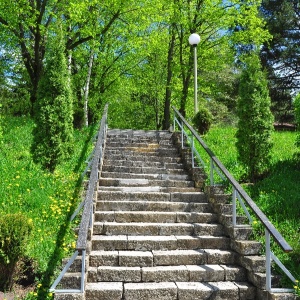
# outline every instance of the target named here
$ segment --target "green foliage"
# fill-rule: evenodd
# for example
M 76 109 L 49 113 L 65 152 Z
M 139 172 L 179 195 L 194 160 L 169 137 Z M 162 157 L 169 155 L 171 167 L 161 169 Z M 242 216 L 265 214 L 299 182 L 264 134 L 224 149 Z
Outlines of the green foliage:
M 41 163 L 43 167 L 53 171 L 57 165 L 69 156 L 72 150 L 73 132 L 73 116 L 71 90 L 64 49 L 60 39 L 49 53 L 45 70 L 39 85 L 38 93 L 38 97 L 35 109 L 35 118 L 36 126 L 33 132 L 34 138 L 32 149 L 33 157 L 35 162 Z
M 245 66 L 242 72 L 239 90 L 240 98 L 238 104 L 238 115 L 239 119 L 238 123 L 237 140 L 236 144 L 238 152 L 238 158 L 246 168 L 248 177 L 253 182 L 263 175 L 268 169 L 270 161 L 270 152 L 272 147 L 271 136 L 273 128 L 273 117 L 270 111 L 270 101 L 265 74 L 261 69 L 260 61 L 257 55 L 256 54 L 245 57 Z
M 16 264 L 24 255 L 26 248 L 26 243 L 29 237 L 33 227 L 33 220 L 28 218 L 22 213 L 17 213 L 13 214 L 2 214 L 0 217 L 0 284 L 0 290 L 11 290 L 13 283 L 13 276 L 15 272 Z
M 300 147 L 300 94 L 299 94 L 295 97 L 294 102 L 294 108 L 296 121 L 298 133 L 296 141 L 296 146 L 299 147 Z
M 30 237 L 27 242 L 25 253 L 27 259 L 26 266 L 29 277 L 21 278 L 38 287 L 25 299 L 37 299 L 50 300 L 49 288 L 53 281 L 53 275 L 61 265 L 61 259 L 73 253 L 76 237 L 73 228 L 78 225 L 78 218 L 73 224 L 69 224 L 70 217 L 81 199 L 81 180 L 80 175 L 86 166 L 86 162 L 93 145 L 91 141 L 95 134 L 95 127 L 90 127 L 74 131 L 74 141 L 75 147 L 70 159 L 66 160 L 51 173 L 41 168 L 39 164 L 33 163 L 30 153 L 30 147 L 32 140 L 33 121 L 28 117 L 14 117 L 4 116 L 3 129 L 3 146 L 0 152 L 0 168 L 1 172 L 0 189 L 0 206 L 1 214 L 12 214 L 21 213 L 33 221 L 34 226 Z M 20 267 L 18 262 L 16 275 L 20 276 Z
M 293 275 L 298 279 L 300 278 L 300 239 L 299 233 L 300 223 L 299 215 L 300 213 L 299 199 L 300 189 L 299 181 L 300 175 L 300 170 L 297 164 L 293 158 L 293 149 L 297 132 L 279 131 L 281 132 L 272 131 L 272 140 L 274 140 L 274 145 L 271 152 L 271 170 L 268 176 L 252 185 L 246 184 L 243 186 L 250 196 L 271 222 L 293 248 L 293 252 L 289 254 L 283 253 L 282 249 L 272 240 L 272 250 L 275 254 Z M 237 150 L 235 146 L 236 140 L 236 128 L 227 126 L 212 126 L 209 132 L 205 135 L 204 139 L 207 144 L 229 171 L 238 181 L 242 181 L 246 170 L 237 160 Z M 259 228 L 255 227 L 255 239 L 264 243 L 265 231 L 259 223 Z M 203 151 L 203 160 L 209 168 L 209 159 Z M 292 287 L 290 279 L 283 282 L 283 287 Z M 207 175 L 210 171 L 207 169 Z
M 3 112 L 2 108 L 2 104 L 0 104 L 0 146 L 1 146 L 3 135 L 3 129 L 2 127 L 3 117 L 2 110 Z
M 201 106 L 196 114 L 193 119 L 193 123 L 196 128 L 201 135 L 206 134 L 209 130 L 213 120 L 211 112 L 205 107 L 203 106 Z
M 12 91 L 8 91 L 2 92 L 2 97 L 0 97 L 1 98 L 3 107 L 2 108 L 4 113 L 7 115 L 7 114 L 15 116 L 29 115 L 31 110 L 30 94 L 29 94 L 28 90 L 24 87 L 19 87 Z

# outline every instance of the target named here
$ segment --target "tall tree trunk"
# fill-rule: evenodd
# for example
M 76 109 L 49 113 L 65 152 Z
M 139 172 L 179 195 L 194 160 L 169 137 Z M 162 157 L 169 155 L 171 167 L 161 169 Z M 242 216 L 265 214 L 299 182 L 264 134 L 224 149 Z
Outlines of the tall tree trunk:
M 171 38 L 169 44 L 168 54 L 167 69 L 166 93 L 164 107 L 164 118 L 162 124 L 162 129 L 167 131 L 170 127 L 170 113 L 171 95 L 172 91 L 171 88 L 172 76 L 173 74 L 172 69 L 174 52 L 175 44 L 175 31 L 173 23 L 171 26 Z
M 86 127 L 89 125 L 88 118 L 88 102 L 89 88 L 91 76 L 91 74 L 94 58 L 94 52 L 92 49 L 91 52 L 89 59 L 89 63 L 87 76 L 86 83 L 84 91 L 84 123 Z

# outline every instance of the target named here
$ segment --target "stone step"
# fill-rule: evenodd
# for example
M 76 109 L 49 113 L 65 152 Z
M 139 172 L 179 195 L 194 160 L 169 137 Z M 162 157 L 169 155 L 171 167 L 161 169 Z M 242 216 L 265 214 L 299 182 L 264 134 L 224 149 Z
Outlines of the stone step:
M 119 223 L 136 222 L 159 223 L 214 223 L 217 219 L 217 215 L 210 213 L 184 212 L 161 212 L 157 211 L 153 212 L 149 211 L 133 211 L 96 211 L 94 215 L 94 222 L 115 222 Z
M 125 200 L 121 201 L 117 200 L 112 200 L 104 201 L 106 200 L 96 201 L 96 211 L 143 211 L 152 212 L 156 211 L 163 212 L 178 212 L 208 213 L 212 212 L 211 204 L 207 203 L 189 202 L 180 202 L 158 201 L 143 201 Z
M 171 186 L 171 187 L 151 186 L 104 186 L 100 186 L 98 190 L 100 193 L 104 191 L 117 191 L 125 193 L 130 192 L 134 193 L 135 192 L 150 193 L 157 192 L 168 193 L 183 192 L 181 193 L 188 192 L 199 192 L 201 188 L 187 187 L 175 187 Z
M 188 175 L 184 174 L 162 174 L 156 173 L 152 174 L 134 173 L 129 173 L 121 172 L 123 173 L 115 172 L 108 172 L 105 171 L 101 172 L 101 178 L 120 178 L 125 179 L 123 178 L 130 179 L 148 179 L 154 180 L 152 179 L 159 180 L 173 180 L 180 181 L 189 180 L 192 178 Z
M 107 160 L 120 161 L 126 160 L 135 161 L 153 161 L 160 162 L 162 161 L 166 163 L 182 163 L 182 161 L 181 157 L 177 156 L 162 156 L 158 153 L 154 153 L 150 156 L 148 152 L 147 155 L 145 155 L 138 154 L 132 155 L 132 153 L 125 154 L 127 153 L 110 152 L 109 154 L 105 152 L 104 160 L 109 159 Z
M 219 251 L 212 249 L 188 249 L 182 250 L 154 250 L 150 251 L 126 250 L 112 250 L 108 251 L 102 250 L 94 250 L 90 252 L 89 261 L 90 267 L 108 266 L 137 267 L 169 266 L 184 265 L 192 265 L 215 264 L 228 264 L 233 265 L 235 262 L 235 257 L 234 253 L 225 250 Z
M 104 200 L 115 201 L 146 201 L 150 202 L 154 201 L 169 202 L 183 202 L 190 203 L 188 202 L 204 203 L 208 203 L 207 200 L 206 195 L 198 189 L 197 191 L 191 192 L 169 192 L 157 191 L 156 192 L 154 188 L 151 193 L 146 193 L 144 192 L 131 190 L 127 191 L 122 191 L 104 190 L 98 191 L 98 201 Z
M 160 174 L 173 174 L 186 175 L 186 171 L 184 169 L 180 168 L 174 169 L 176 168 L 168 169 L 164 168 L 166 167 L 159 167 L 161 168 L 155 167 L 151 167 L 139 166 L 141 167 L 134 166 L 130 167 L 126 166 L 117 166 L 113 164 L 111 165 L 103 165 L 102 167 L 102 171 L 107 172 L 127 173 L 131 173 L 138 174 L 136 173 L 145 174 L 151 174 L 155 173 Z
M 128 167 L 135 167 L 133 168 L 144 167 L 153 168 L 155 171 L 155 168 L 163 168 L 171 170 L 174 169 L 181 169 L 181 171 L 184 167 L 183 164 L 175 162 L 174 163 L 172 162 L 168 163 L 163 161 L 141 161 L 121 160 L 116 161 L 114 160 L 105 160 L 103 163 L 103 167 L 108 166 L 112 166 L 121 167 L 119 166 Z
M 166 156 L 169 157 L 174 156 L 179 157 L 179 154 L 177 148 L 173 147 L 169 147 L 166 145 L 165 147 L 161 147 L 158 145 L 151 147 L 131 147 L 131 146 L 120 148 L 121 147 L 105 148 L 105 155 L 110 156 L 110 154 L 118 154 L 123 153 L 127 155 L 131 155 L 134 156 L 135 154 L 142 155 L 157 155 L 162 157 Z
M 143 139 L 148 138 L 152 138 L 161 139 L 167 137 L 171 137 L 172 133 L 169 132 L 171 131 L 163 130 L 158 131 L 156 130 L 144 130 L 124 129 L 108 129 L 107 134 L 108 137 L 111 137 L 115 139 L 116 137 L 121 138 L 127 138 L 125 139 L 132 138 L 141 138 Z
M 168 223 L 130 222 L 94 222 L 93 231 L 95 235 L 134 235 L 132 236 L 141 235 L 149 236 L 160 235 L 164 236 L 173 235 L 199 235 L 222 236 L 224 233 L 224 229 L 222 225 L 218 224 L 196 223 L 191 224 L 187 223 Z
M 164 235 L 156 236 L 145 236 L 139 235 L 135 236 L 119 235 L 112 236 L 106 235 L 93 235 L 91 240 L 92 244 L 92 250 L 96 251 L 99 250 L 134 250 L 141 251 L 164 250 L 177 250 L 206 249 L 220 249 L 215 252 L 215 256 L 221 255 L 223 250 L 230 250 L 230 239 L 226 237 L 210 236 L 206 235 L 200 236 L 188 236 L 190 235 L 182 236 L 175 235 L 163 236 Z M 234 252 L 227 253 L 232 257 Z
M 209 264 L 203 265 L 185 265 L 145 267 L 132 267 L 108 266 L 90 267 L 88 274 L 88 282 L 120 282 L 118 281 L 127 282 L 171 282 L 175 281 L 180 282 L 199 281 L 203 282 L 218 281 L 243 281 L 247 280 L 247 275 L 245 269 L 239 266 L 227 265 L 221 265 L 217 264 L 213 265 Z
M 205 300 L 214 299 L 219 300 L 223 299 L 238 300 L 248 300 L 255 299 L 256 293 L 254 287 L 247 283 L 243 282 L 236 282 L 227 281 L 223 282 L 210 282 L 206 283 L 194 282 L 147 282 L 133 283 L 111 282 L 91 283 L 87 283 L 86 294 L 86 300 L 92 300 L 96 299 L 107 300 L 120 300 L 124 299 L 129 300 L 159 300 L 185 300 L 198 299 Z
M 101 187 L 146 187 L 154 186 L 165 187 L 194 187 L 194 181 L 183 180 L 171 180 L 167 179 L 159 180 L 154 179 L 136 178 L 100 178 L 99 180 L 99 184 Z

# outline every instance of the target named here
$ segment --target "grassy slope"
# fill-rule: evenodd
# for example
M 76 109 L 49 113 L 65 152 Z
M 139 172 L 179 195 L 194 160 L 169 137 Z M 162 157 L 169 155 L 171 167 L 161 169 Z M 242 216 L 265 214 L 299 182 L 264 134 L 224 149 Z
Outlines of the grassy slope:
M 51 298 L 47 293 L 47 289 L 51 283 L 51 276 L 63 257 L 72 252 L 75 245 L 75 235 L 68 223 L 69 217 L 78 204 L 79 198 L 80 175 L 85 167 L 85 160 L 91 149 L 91 142 L 87 150 L 86 143 L 94 133 L 93 128 L 75 132 L 75 149 L 71 158 L 58 168 L 53 174 L 41 169 L 39 165 L 33 164 L 30 153 L 31 135 L 33 123 L 29 118 L 21 117 L 19 118 L 8 118 L 4 120 L 4 138 L 1 145 L 0 160 L 1 179 L 0 184 L 0 203 L 1 213 L 12 213 L 21 211 L 34 221 L 34 229 L 28 245 L 26 255 L 34 260 L 37 279 L 39 289 L 30 295 L 29 299 L 44 299 Z
M 292 247 L 295 250 L 290 255 L 284 254 L 275 244 L 272 249 L 293 274 L 296 278 L 300 278 L 300 213 L 299 196 L 300 198 L 300 171 L 299 166 L 293 159 L 294 145 L 296 136 L 296 132 L 273 132 L 273 138 L 274 146 L 272 152 L 272 163 L 269 176 L 253 186 L 244 186 L 248 193 Z M 243 168 L 237 161 L 237 154 L 235 146 L 235 135 L 236 129 L 231 127 L 213 127 L 210 131 L 204 138 L 207 144 L 233 175 L 237 180 L 241 180 L 243 173 Z M 264 231 L 262 227 L 258 225 L 256 229 L 257 238 L 264 241 Z

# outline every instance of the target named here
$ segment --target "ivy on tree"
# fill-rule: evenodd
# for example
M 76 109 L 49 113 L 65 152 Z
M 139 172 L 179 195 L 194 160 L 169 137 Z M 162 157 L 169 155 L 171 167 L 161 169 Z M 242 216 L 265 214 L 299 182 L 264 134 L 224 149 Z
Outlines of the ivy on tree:
M 68 157 L 72 150 L 73 132 L 73 114 L 70 81 L 65 54 L 65 49 L 61 37 L 59 40 L 53 43 L 54 47 L 49 52 L 48 58 L 46 61 L 46 66 L 38 88 L 37 101 L 35 107 L 35 119 L 36 125 L 33 131 L 34 138 L 32 148 L 33 158 L 35 162 L 40 163 L 43 167 L 53 171 L 58 164 Z
M 236 144 L 238 152 L 238 158 L 242 164 L 246 167 L 248 179 L 254 182 L 262 176 L 268 169 L 270 161 L 270 151 L 272 147 L 271 136 L 273 128 L 273 116 L 270 110 L 270 100 L 265 73 L 262 71 L 260 61 L 258 55 L 255 53 L 245 58 L 244 63 L 244 67 L 242 71 L 239 89 L 238 114 L 239 119 L 238 123 L 237 140 Z

